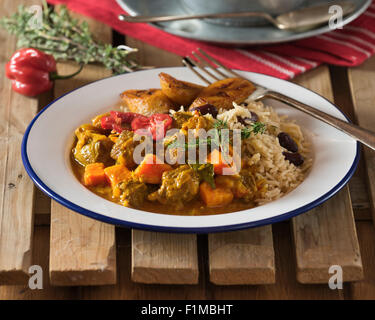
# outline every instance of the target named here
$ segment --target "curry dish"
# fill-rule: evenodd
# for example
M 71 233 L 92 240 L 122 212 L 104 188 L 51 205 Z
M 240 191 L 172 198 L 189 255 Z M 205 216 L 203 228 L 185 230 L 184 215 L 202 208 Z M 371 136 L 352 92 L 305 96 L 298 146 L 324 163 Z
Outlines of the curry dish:
M 122 92 L 120 96 L 124 104 L 123 110 L 113 110 L 97 116 L 88 124 L 82 124 L 75 132 L 75 140 L 72 147 L 71 162 L 74 173 L 82 184 L 97 195 L 121 205 L 151 212 L 184 215 L 200 215 L 226 213 L 248 209 L 277 199 L 297 187 L 303 180 L 312 162 L 308 144 L 300 128 L 296 123 L 278 115 L 273 109 L 248 98 L 255 88 L 249 80 L 234 78 L 218 81 L 206 87 L 176 79 L 165 73 L 159 74 L 161 89 L 129 90 Z M 213 136 L 202 138 L 198 133 L 202 131 L 213 132 Z M 207 150 L 207 156 L 202 160 L 199 153 L 203 145 Z M 152 149 L 141 148 L 147 141 Z M 239 141 L 239 148 L 235 149 L 235 141 Z M 195 156 L 196 161 L 191 161 L 190 154 Z M 240 155 L 239 162 L 235 162 L 236 155 Z M 239 140 L 234 140 L 237 131 Z M 182 144 L 180 137 L 186 137 Z

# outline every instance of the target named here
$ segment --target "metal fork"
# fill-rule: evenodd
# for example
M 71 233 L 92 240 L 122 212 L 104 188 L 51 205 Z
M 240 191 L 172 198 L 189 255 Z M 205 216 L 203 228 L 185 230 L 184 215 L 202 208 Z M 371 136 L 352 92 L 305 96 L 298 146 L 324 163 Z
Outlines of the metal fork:
M 268 98 L 277 100 L 306 113 L 330 125 L 343 132 L 374 150 L 375 150 L 375 133 L 352 123 L 349 123 L 314 108 L 285 95 L 275 91 L 270 90 L 251 81 L 257 89 L 251 94 L 250 98 L 256 101 L 259 101 Z M 187 67 L 206 83 L 211 84 L 212 82 L 207 79 L 202 73 L 215 80 L 220 80 L 233 77 L 245 79 L 245 78 L 234 71 L 227 68 L 200 48 L 198 48 L 199 55 L 196 51 L 191 53 L 197 60 L 197 62 L 185 56 L 182 60 L 183 64 Z

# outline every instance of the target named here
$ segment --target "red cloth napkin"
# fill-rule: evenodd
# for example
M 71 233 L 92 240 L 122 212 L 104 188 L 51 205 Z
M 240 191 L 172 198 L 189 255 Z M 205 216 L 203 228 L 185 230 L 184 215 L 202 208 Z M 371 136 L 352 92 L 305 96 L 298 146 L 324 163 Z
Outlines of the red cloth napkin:
M 135 24 L 118 21 L 118 15 L 124 12 L 114 0 L 99 0 L 95 1 L 85 0 L 47 0 L 53 4 L 66 4 L 71 10 L 93 18 L 109 25 L 119 32 L 141 40 L 149 44 L 182 56 L 187 56 L 198 47 L 202 48 L 225 65 L 231 68 L 262 73 L 285 79 L 290 79 L 297 75 L 324 63 L 345 66 L 357 66 L 374 54 L 375 50 L 375 3 L 371 4 L 367 11 L 354 21 L 342 29 L 338 29 L 315 37 L 287 43 L 253 48 L 236 49 L 217 46 L 202 42 L 190 40 L 169 34 L 147 24 Z

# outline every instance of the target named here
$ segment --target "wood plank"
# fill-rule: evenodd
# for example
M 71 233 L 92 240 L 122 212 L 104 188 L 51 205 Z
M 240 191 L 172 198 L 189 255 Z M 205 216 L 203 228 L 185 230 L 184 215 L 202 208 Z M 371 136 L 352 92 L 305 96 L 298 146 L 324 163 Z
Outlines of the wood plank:
M 348 74 L 355 114 L 359 125 L 370 130 L 375 131 L 375 116 L 374 112 L 375 90 L 375 57 L 372 57 L 360 66 L 355 68 L 348 68 Z M 366 165 L 367 177 L 367 185 L 370 198 L 370 204 L 372 212 L 373 221 L 375 221 L 375 151 L 363 146 L 364 161 Z
M 114 226 L 102 223 L 73 212 L 57 203 L 52 200 L 51 211 L 50 265 L 50 277 L 52 285 L 95 285 L 112 284 L 116 282 L 116 253 L 115 230 Z M 71 90 L 84 84 L 111 75 L 110 71 L 98 65 L 87 65 L 79 75 L 67 81 L 61 80 L 56 82 L 55 87 L 55 96 L 57 97 Z M 107 42 L 111 42 L 111 32 L 110 28 L 92 20 L 86 19 L 89 23 L 92 32 L 99 39 Z M 61 74 L 69 74 L 77 69 L 77 65 L 72 63 L 58 63 L 58 69 Z
M 223 285 L 256 284 L 268 284 L 275 283 L 275 261 L 271 225 L 252 229 L 233 232 L 209 234 L 208 238 L 209 260 L 210 281 L 215 284 Z
M 350 294 L 349 299 L 358 300 L 375 300 L 375 263 L 374 265 L 375 257 L 375 231 L 371 221 L 362 221 L 357 223 L 357 227 L 362 256 L 364 268 L 365 281 L 350 283 L 350 288 L 349 292 Z
M 196 235 L 188 234 L 176 234 L 144 231 L 132 230 L 132 280 L 136 282 L 147 283 L 170 284 L 198 284 L 198 265 L 197 252 Z
M 0 106 L 0 116 L 2 120 L 0 124 L 0 183 L 1 187 L 0 202 L 0 283 L 25 283 L 28 278 L 28 271 L 31 261 L 33 225 L 33 208 L 34 186 L 24 169 L 20 154 L 21 145 L 23 134 L 27 126 L 37 112 L 38 104 L 38 99 L 25 97 L 11 90 L 11 81 L 5 77 L 5 65 L 16 49 L 16 38 L 9 36 L 5 29 L 0 29 L 0 40 L 2 47 L 0 54 Z M 1 3 L 0 10 L 0 16 L 13 14 L 23 1 L 6 0 Z M 38 0 L 32 4 L 39 4 Z
M 112 284 L 116 283 L 116 248 L 114 226 L 102 223 L 92 219 L 80 215 L 67 209 L 54 201 L 52 201 L 51 212 L 50 258 L 49 268 L 50 276 L 50 281 L 52 285 L 68 286 L 89 285 L 97 285 Z
M 363 279 L 363 271 L 358 242 L 349 192 L 347 185 L 339 193 L 322 205 L 307 213 L 298 216 L 292 219 L 292 227 L 294 239 L 298 281 L 302 283 L 327 283 L 329 278 L 328 269 L 333 264 L 342 266 L 343 270 L 344 281 L 353 281 Z M 325 65 L 298 78 L 296 82 L 324 96 L 331 101 L 333 100 L 332 89 L 328 69 Z
M 361 158 L 358 167 L 353 176 L 348 183 L 354 214 L 356 220 L 372 220 L 371 213 L 369 195 L 366 184 L 367 174 L 365 170 L 365 164 L 362 156 Z M 331 78 L 334 80 L 331 82 L 332 86 L 335 104 L 340 107 L 340 110 L 344 112 L 351 120 L 355 119 L 354 111 L 348 75 L 347 68 L 331 65 L 329 67 Z
M 179 285 L 147 284 L 135 282 L 131 280 L 131 236 L 132 230 L 117 227 L 116 231 L 118 274 L 118 280 L 116 285 L 112 286 L 79 287 L 79 299 L 98 300 L 106 299 L 133 300 L 195 300 L 210 299 L 210 294 L 205 277 L 205 273 L 201 270 L 199 274 L 199 283 L 196 285 L 187 285 L 183 284 Z M 199 260 L 206 259 L 204 248 L 206 244 L 206 235 L 198 236 L 198 251 L 203 251 L 204 254 L 199 254 Z M 199 267 L 203 267 L 202 263 Z
M 344 299 L 348 284 L 344 283 L 344 290 L 331 290 L 327 284 L 302 284 L 296 281 L 296 270 L 293 262 L 294 256 L 289 220 L 272 225 L 274 243 L 276 278 L 276 283 L 272 285 L 249 285 L 221 286 L 213 285 L 207 288 L 212 290 L 209 292 L 208 299 L 223 300 L 321 300 Z
M 14 285 L 0 286 L 0 300 L 54 300 L 58 299 L 65 300 L 79 299 L 79 294 L 80 292 L 77 287 L 62 287 L 52 286 L 49 280 L 48 266 L 49 258 L 49 243 L 50 231 L 49 226 L 36 226 L 34 231 L 33 240 L 33 245 L 34 249 L 32 255 L 32 263 L 41 267 L 43 272 L 43 289 L 41 290 L 36 289 L 34 290 L 30 289 L 27 281 L 22 285 Z
M 132 281 L 147 283 L 180 284 L 193 284 L 198 282 L 198 276 L 197 239 L 196 235 L 169 234 L 136 230 L 132 230 Z M 169 66 L 181 66 L 181 58 L 176 55 L 161 50 L 131 38 L 126 38 L 126 44 L 139 49 L 137 53 L 137 60 L 141 65 L 156 66 L 160 67 Z

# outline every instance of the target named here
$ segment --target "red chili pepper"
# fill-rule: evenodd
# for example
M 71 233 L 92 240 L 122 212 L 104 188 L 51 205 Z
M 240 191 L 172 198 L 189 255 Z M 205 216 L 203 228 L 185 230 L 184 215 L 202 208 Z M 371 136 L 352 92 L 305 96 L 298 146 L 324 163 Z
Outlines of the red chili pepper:
M 16 51 L 12 56 L 10 60 L 6 65 L 6 76 L 12 80 L 12 87 L 14 91 L 27 96 L 35 96 L 52 88 L 54 79 L 66 79 L 72 77 L 80 72 L 83 66 L 82 64 L 78 71 L 70 75 L 64 76 L 57 75 L 56 62 L 53 56 L 33 48 L 24 48 Z

